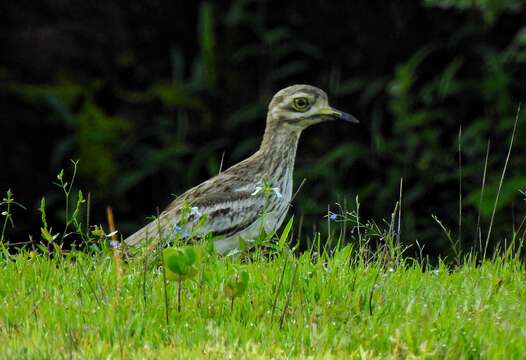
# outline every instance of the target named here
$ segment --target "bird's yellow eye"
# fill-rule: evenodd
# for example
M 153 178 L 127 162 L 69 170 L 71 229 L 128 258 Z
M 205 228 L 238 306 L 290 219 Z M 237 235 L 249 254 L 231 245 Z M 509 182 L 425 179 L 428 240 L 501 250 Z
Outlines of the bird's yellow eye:
M 308 109 L 309 105 L 309 100 L 305 97 L 297 97 L 299 98 L 295 98 L 292 103 L 293 108 L 298 111 L 305 111 Z

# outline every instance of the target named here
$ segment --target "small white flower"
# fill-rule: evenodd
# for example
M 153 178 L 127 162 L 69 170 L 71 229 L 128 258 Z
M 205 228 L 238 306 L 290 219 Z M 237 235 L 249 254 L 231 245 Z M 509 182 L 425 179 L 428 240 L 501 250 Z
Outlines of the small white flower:
M 8 212 L 6 211 L 4 211 L 0 214 L 3 216 L 7 216 Z
M 255 196 L 256 195 L 260 192 L 261 192 L 263 188 L 261 186 L 257 186 L 255 189 L 255 190 L 252 194 L 251 192 L 251 196 Z
M 274 193 L 278 198 L 282 198 L 283 196 L 280 191 L 279 187 L 272 187 L 271 189 L 270 187 L 270 191 L 274 192 Z M 264 188 L 261 186 L 257 186 L 256 185 L 255 190 L 252 194 L 251 192 L 251 196 L 254 196 L 261 192 Z M 269 190 L 268 186 L 265 190 L 265 192 L 268 192 Z

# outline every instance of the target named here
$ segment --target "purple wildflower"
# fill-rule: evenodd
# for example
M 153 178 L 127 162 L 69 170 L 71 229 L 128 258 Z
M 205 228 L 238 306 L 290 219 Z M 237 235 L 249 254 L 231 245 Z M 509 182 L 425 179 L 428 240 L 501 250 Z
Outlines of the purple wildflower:
M 109 244 L 110 248 L 120 248 L 121 245 L 119 241 L 112 240 Z

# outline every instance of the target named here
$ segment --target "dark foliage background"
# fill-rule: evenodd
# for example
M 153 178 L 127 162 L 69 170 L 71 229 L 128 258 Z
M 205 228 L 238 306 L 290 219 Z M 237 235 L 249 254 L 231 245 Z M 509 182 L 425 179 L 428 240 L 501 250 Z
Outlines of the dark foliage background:
M 38 199 L 46 195 L 49 221 L 59 227 L 63 218 L 63 198 L 52 182 L 61 168 L 70 169 L 69 159 L 80 159 L 77 186 L 92 193 L 92 223 L 105 222 L 104 206 L 113 205 L 119 227 L 125 234 L 137 228 L 156 207 L 166 205 L 172 196 L 218 172 L 223 152 L 226 166 L 236 163 L 257 149 L 264 126 L 266 105 L 275 91 L 293 83 L 310 83 L 326 89 L 335 106 L 352 113 L 363 121 L 360 127 L 330 123 L 307 130 L 301 139 L 297 162 L 296 183 L 307 180 L 295 202 L 293 212 L 304 217 L 305 237 L 324 224 L 323 214 L 337 202 L 353 209 L 358 194 L 364 218 L 388 219 L 399 196 L 400 178 L 404 179 L 402 239 L 408 245 L 418 240 L 430 254 L 448 254 L 450 246 L 431 214 L 436 214 L 448 228 L 458 228 L 459 178 L 462 182 L 462 244 L 467 248 L 473 245 L 487 142 L 491 141 L 485 192 L 480 208 L 484 234 L 490 217 L 517 107 L 526 96 L 526 4 L 519 0 L 350 1 L 342 4 L 329 1 L 298 2 L 237 0 L 223 2 L 157 1 L 132 2 L 47 0 L 37 2 L 11 1 L 0 4 L 0 120 L 1 192 L 11 188 L 18 201 L 29 207 L 27 211 L 15 210 L 15 227 L 9 234 L 12 242 L 39 237 Z M 503 241 L 526 212 L 519 189 L 526 189 L 526 116 L 523 110 L 497 213 L 493 241 Z M 461 126 L 462 170 L 458 167 L 458 139 Z

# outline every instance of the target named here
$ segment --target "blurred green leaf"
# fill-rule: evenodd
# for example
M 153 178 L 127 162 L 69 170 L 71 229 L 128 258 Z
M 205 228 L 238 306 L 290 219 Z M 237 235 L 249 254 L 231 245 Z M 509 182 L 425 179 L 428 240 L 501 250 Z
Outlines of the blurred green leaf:
M 226 282 L 224 286 L 224 291 L 226 296 L 231 299 L 239 297 L 243 295 L 248 287 L 249 277 L 249 273 L 245 270 L 241 270 L 230 277 Z
M 191 246 L 186 246 L 181 248 L 167 248 L 163 250 L 163 257 L 166 268 L 166 275 L 169 280 L 184 280 L 193 277 L 198 271 L 197 265 L 199 259 L 199 255 L 195 248 Z
M 446 9 L 451 8 L 464 11 L 469 10 L 476 10 L 480 12 L 487 25 L 492 25 L 500 15 L 507 13 L 517 13 L 521 11 L 524 6 L 524 2 L 520 0 L 425 0 L 424 3 L 428 6 L 432 6 L 444 8 Z
M 102 188 L 106 188 L 108 184 L 116 178 L 119 173 L 119 165 L 116 158 L 117 150 L 121 141 L 129 129 L 129 123 L 124 119 L 117 116 L 109 116 L 97 105 L 89 99 L 86 99 L 83 106 L 77 116 L 77 125 L 76 132 L 77 144 L 79 151 L 79 158 L 86 159 L 83 164 L 79 169 L 81 173 L 95 180 Z
M 201 109 L 205 106 L 202 100 L 198 97 L 193 95 L 182 87 L 174 83 L 160 82 L 155 84 L 150 88 L 148 93 L 161 100 L 164 106 L 172 109 L 176 108 L 191 109 Z
M 479 190 L 471 192 L 466 199 L 468 203 L 480 209 L 481 215 L 487 218 L 491 216 L 495 205 L 495 201 L 498 191 L 499 183 L 496 181 L 485 185 L 482 203 L 480 203 L 481 191 Z M 526 176 L 519 176 L 510 178 L 504 180 L 500 193 L 499 200 L 496 209 L 498 211 L 511 204 L 511 202 L 521 196 L 520 191 L 526 187 Z
M 16 95 L 22 98 L 29 103 L 39 105 L 43 105 L 47 104 L 50 98 L 54 98 L 58 99 L 69 107 L 81 95 L 85 93 L 85 88 L 80 84 L 67 81 L 63 81 L 53 84 L 34 84 L 12 83 L 8 83 L 0 87 L 5 89 L 8 92 Z
M 213 8 L 211 2 L 202 2 L 199 12 L 199 25 L 198 29 L 199 33 L 200 56 L 195 63 L 192 81 L 195 88 L 205 89 L 214 86 L 217 80 L 216 59 L 216 54 L 215 25 Z

